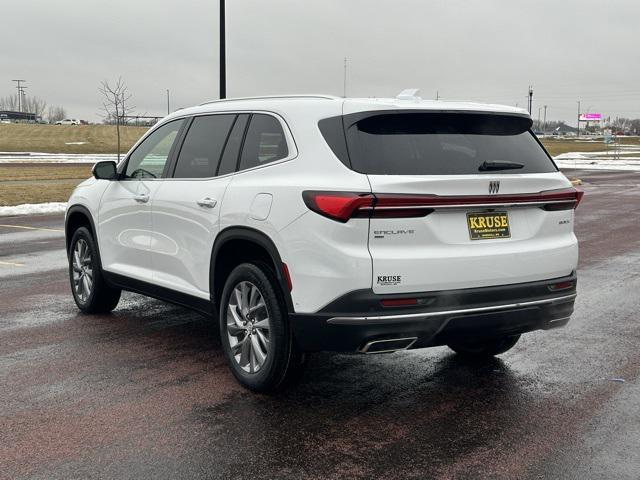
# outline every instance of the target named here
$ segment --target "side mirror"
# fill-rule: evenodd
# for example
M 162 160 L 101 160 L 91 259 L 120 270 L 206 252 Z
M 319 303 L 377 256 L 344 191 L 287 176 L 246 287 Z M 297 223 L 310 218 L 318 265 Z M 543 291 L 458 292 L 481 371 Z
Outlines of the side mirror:
M 112 180 L 117 177 L 116 163 L 113 161 L 100 161 L 93 166 L 92 171 L 93 176 L 97 179 Z

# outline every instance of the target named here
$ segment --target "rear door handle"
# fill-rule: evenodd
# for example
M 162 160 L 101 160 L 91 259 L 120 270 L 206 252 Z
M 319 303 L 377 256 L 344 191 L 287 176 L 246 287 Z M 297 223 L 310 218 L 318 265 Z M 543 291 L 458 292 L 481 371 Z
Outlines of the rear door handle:
M 206 197 L 196 202 L 200 207 L 213 208 L 217 205 L 217 200 L 209 198 L 210 197 Z
M 135 201 L 139 202 L 140 203 L 145 203 L 149 201 L 149 195 L 147 194 L 138 194 L 134 196 Z

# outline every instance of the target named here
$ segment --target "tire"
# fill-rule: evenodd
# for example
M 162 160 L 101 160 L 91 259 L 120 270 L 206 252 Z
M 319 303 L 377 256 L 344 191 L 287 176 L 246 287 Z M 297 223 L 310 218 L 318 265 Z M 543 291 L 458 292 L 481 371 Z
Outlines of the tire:
M 272 392 L 292 383 L 298 379 L 304 368 L 305 356 L 296 346 L 289 324 L 286 306 L 275 275 L 267 265 L 260 263 L 244 263 L 237 266 L 230 274 L 225 283 L 220 303 L 219 321 L 220 337 L 224 355 L 233 374 L 240 384 L 255 392 Z
M 501 354 L 511 349 L 518 341 L 521 335 L 516 335 L 514 336 L 508 336 L 477 342 L 467 342 L 451 343 L 447 346 L 460 355 L 469 358 L 474 358 L 478 359 L 487 358 Z
M 110 312 L 117 306 L 121 294 L 121 290 L 110 287 L 103 278 L 97 249 L 91 232 L 85 227 L 80 227 L 74 233 L 71 240 L 69 258 L 69 276 L 72 293 L 76 304 L 81 311 L 89 314 Z

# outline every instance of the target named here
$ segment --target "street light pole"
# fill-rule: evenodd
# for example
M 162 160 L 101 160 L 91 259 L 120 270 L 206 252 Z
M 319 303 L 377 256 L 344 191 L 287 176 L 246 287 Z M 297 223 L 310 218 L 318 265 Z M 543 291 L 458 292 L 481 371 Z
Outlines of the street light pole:
M 226 65 L 225 24 L 225 0 L 220 0 L 220 24 L 219 28 L 220 40 L 220 48 L 219 59 L 220 65 L 219 69 L 220 73 L 220 91 L 219 98 L 222 99 L 226 98 Z
M 167 116 L 170 112 L 170 93 L 169 89 L 166 90 L 167 100 Z
M 581 103 L 578 99 L 577 103 L 578 105 L 578 113 L 577 132 L 577 138 L 579 138 L 580 134 L 580 121 L 581 107 Z

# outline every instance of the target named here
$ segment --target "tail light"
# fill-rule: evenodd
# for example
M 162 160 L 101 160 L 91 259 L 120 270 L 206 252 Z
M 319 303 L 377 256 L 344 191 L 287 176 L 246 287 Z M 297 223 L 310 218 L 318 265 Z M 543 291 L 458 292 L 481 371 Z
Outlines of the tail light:
M 569 210 L 577 208 L 584 195 L 584 191 L 574 188 L 563 190 L 553 194 L 553 191 L 549 196 L 549 200 L 552 200 L 552 203 L 548 203 L 543 206 L 544 210 L 549 211 Z
M 359 217 L 369 217 L 369 209 L 373 207 L 374 201 L 374 196 L 369 193 L 335 192 L 304 191 L 302 195 L 305 203 L 309 209 L 319 214 L 329 218 L 343 223 L 347 222 L 350 218 Z
M 426 216 L 436 209 L 511 206 L 534 206 L 550 211 L 575 209 L 582 199 L 584 192 L 573 187 L 566 189 L 553 190 L 536 193 L 493 195 L 456 195 L 452 196 L 397 194 L 383 194 L 325 191 L 303 191 L 303 199 L 308 208 L 321 215 L 345 224 L 350 218 L 413 218 Z
M 425 206 L 425 202 L 429 202 L 431 197 L 399 194 L 380 194 L 345 192 L 335 192 L 303 191 L 303 200 L 309 209 L 331 219 L 344 223 L 351 218 L 398 218 L 421 217 L 428 215 L 434 209 Z

